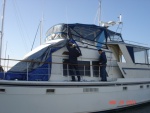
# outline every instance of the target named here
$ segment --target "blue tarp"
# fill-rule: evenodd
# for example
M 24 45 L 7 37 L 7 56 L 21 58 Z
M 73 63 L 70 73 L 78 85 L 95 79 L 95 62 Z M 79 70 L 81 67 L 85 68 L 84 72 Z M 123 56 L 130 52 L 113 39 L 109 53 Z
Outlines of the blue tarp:
M 105 39 L 104 31 L 103 31 L 100 36 L 101 37 L 96 39 L 98 39 L 97 41 L 98 43 L 97 42 L 97 47 L 98 49 L 102 48 L 103 43 Z
M 24 80 L 35 81 L 39 81 L 37 80 L 42 81 L 48 81 L 51 73 L 51 67 L 52 57 L 52 53 L 58 50 L 59 49 L 61 48 L 52 48 L 48 58 L 45 62 L 46 62 L 46 63 L 39 67 L 28 72 L 28 75 L 27 72 L 13 72 L 9 71 L 6 73 L 5 74 L 5 79 L 8 80 L 16 80 L 14 79 L 20 80 Z
M 4 77 L 4 73 L 2 72 L 0 72 L 0 79 L 3 79 Z
M 14 79 L 20 80 L 37 81 L 48 81 L 50 77 L 51 73 L 51 69 L 52 65 L 51 67 L 52 63 L 51 65 L 52 59 L 52 53 L 53 53 L 58 50 L 65 46 L 66 44 L 66 40 L 63 40 L 59 41 L 55 43 L 48 45 L 50 46 L 44 46 L 46 47 L 41 50 L 40 50 L 29 56 L 27 56 L 29 57 L 23 60 L 30 60 L 34 62 L 29 62 L 27 67 L 27 62 L 24 62 L 22 61 L 17 64 L 13 67 L 6 73 L 5 74 L 5 80 L 16 80 Z M 3 78 L 4 76 L 0 74 L 2 77 Z

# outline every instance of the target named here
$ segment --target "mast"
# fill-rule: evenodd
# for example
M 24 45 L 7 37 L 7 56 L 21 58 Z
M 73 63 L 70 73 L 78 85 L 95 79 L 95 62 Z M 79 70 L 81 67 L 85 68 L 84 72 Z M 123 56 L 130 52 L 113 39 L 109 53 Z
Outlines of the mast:
M 1 18 L 2 26 L 1 24 L 1 29 L 0 34 L 1 32 L 0 45 L 0 58 L 3 58 L 2 57 L 2 47 L 3 41 L 3 37 L 4 33 L 3 35 L 4 22 L 5 8 L 5 6 L 6 0 L 3 0 L 3 14 Z M 1 65 L 1 59 L 0 60 L 0 67 Z
M 40 45 L 42 45 L 43 32 L 43 14 L 42 16 L 42 20 L 40 22 Z
M 40 46 L 42 43 L 42 21 L 40 21 Z
M 98 18 L 98 25 L 101 26 L 101 0 L 99 0 L 99 5 Z

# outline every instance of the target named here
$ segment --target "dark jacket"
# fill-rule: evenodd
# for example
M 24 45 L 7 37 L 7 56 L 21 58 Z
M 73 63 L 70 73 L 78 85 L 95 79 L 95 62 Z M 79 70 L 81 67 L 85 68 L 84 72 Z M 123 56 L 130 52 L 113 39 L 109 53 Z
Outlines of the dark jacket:
M 105 65 L 107 63 L 107 59 L 105 53 L 106 52 L 102 52 L 99 58 L 99 63 L 103 65 Z
M 78 58 L 80 53 L 79 50 L 75 47 L 71 48 L 67 43 L 67 48 L 69 52 L 69 62 L 72 63 L 77 64 L 77 56 Z

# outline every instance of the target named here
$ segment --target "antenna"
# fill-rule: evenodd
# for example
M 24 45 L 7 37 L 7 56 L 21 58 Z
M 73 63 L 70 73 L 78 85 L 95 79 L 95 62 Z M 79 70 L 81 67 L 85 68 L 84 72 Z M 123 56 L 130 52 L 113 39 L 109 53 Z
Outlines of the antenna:
M 118 26 L 116 30 L 117 33 L 119 29 L 121 34 L 123 26 L 122 18 L 122 15 L 120 14 L 118 18 L 119 18 L 119 21 L 115 23 L 119 25 Z
M 120 14 L 118 18 L 119 18 L 119 23 L 122 23 L 122 15 Z

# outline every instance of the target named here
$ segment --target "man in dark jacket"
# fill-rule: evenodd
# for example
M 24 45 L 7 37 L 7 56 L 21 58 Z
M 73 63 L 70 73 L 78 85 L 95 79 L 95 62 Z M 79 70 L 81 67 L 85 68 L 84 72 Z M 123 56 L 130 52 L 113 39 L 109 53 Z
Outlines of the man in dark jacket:
M 75 79 L 75 75 L 74 70 L 75 70 L 77 78 L 78 78 L 78 81 L 80 81 L 80 74 L 78 70 L 78 64 L 77 57 L 79 57 L 81 53 L 80 52 L 76 46 L 76 45 L 70 42 L 68 42 L 67 47 L 67 48 L 69 52 L 69 64 L 70 62 L 69 67 L 69 73 L 72 78 L 72 81 L 77 81 Z
M 100 49 L 98 51 L 100 55 L 99 60 L 100 67 L 100 71 L 101 81 L 107 81 L 107 79 L 106 75 L 107 75 L 106 71 L 107 59 L 105 53 L 105 52 Z

